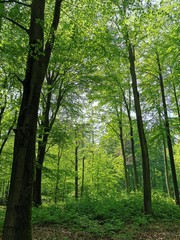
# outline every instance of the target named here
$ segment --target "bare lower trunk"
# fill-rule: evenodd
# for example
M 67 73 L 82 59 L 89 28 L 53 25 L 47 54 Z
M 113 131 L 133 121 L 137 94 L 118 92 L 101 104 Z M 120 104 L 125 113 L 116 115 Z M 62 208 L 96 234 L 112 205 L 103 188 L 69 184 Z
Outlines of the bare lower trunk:
M 158 53 L 156 53 L 158 69 L 159 73 L 159 80 L 161 92 L 162 101 L 163 105 L 164 115 L 164 123 L 166 135 L 167 141 L 167 143 L 169 154 L 171 168 L 172 176 L 173 183 L 174 193 L 175 200 L 177 205 L 180 205 L 180 202 L 178 185 L 176 171 L 174 159 L 173 147 L 172 145 L 171 134 L 170 130 L 168 114 L 166 100 L 164 89 L 164 85 L 163 78 L 160 61 Z
M 45 0 L 32 0 L 30 29 L 27 31 L 29 35 L 29 51 L 27 61 L 26 74 L 23 83 L 23 96 L 20 108 L 20 112 L 18 118 L 17 128 L 15 132 L 15 136 L 13 160 L 12 172 L 9 195 L 5 219 L 3 229 L 3 233 L 2 240 L 31 240 L 32 238 L 31 216 L 32 212 L 32 198 L 33 176 L 34 171 L 35 149 L 36 134 L 38 111 L 40 95 L 41 89 L 47 69 L 54 41 L 54 32 L 57 28 L 59 20 L 60 12 L 61 0 L 56 0 L 55 7 L 54 16 L 51 28 L 50 38 L 47 42 L 44 51 L 44 18 Z
M 124 171 L 125 177 L 125 184 L 126 192 L 129 193 L 129 182 L 128 173 L 126 161 L 126 156 L 124 142 L 123 138 L 123 134 L 122 127 L 120 129 L 120 139 L 122 152 L 123 160 Z
M 180 109 L 178 99 L 176 87 L 174 83 L 173 84 L 173 89 L 176 106 L 177 112 L 177 114 L 180 122 Z
M 170 197 L 171 195 L 171 191 L 170 187 L 169 174 L 168 166 L 167 155 L 166 151 L 165 140 L 163 140 L 163 144 L 164 158 L 164 162 L 165 172 L 166 186 L 167 192 Z
M 82 177 L 81 190 L 81 198 L 83 196 L 84 190 L 84 182 L 85 168 L 85 155 L 82 159 Z
M 3 232 L 3 240 L 9 240 L 26 239 L 28 240 L 32 238 L 31 231 L 31 218 L 32 196 L 33 174 L 34 169 L 35 147 L 36 129 L 38 106 L 38 97 L 40 93 L 40 89 L 36 88 L 36 90 L 31 92 L 27 98 L 26 94 L 27 94 L 26 90 L 24 91 L 24 95 L 19 116 L 19 120 L 17 126 L 15 137 L 14 151 L 12 171 L 10 189 L 7 209 Z
M 79 146 L 77 142 L 76 141 L 75 152 L 75 197 L 76 201 L 78 198 L 78 150 Z
M 166 187 L 168 195 L 171 196 L 170 182 L 169 177 L 168 162 L 168 160 L 166 148 L 167 147 L 166 144 L 166 133 L 165 135 L 164 131 L 163 129 L 162 136 L 163 151 L 164 159 L 164 165 L 165 173 Z M 163 124 L 163 123 L 161 115 L 160 107 L 159 107 L 157 108 L 158 112 L 160 125 L 162 128 Z M 160 104 L 158 105 L 160 106 Z
M 23 90 L 23 96 L 20 109 L 15 137 L 13 161 L 11 180 L 8 202 L 6 214 L 3 231 L 3 240 L 19 240 L 23 239 L 32 240 L 31 221 L 32 193 L 35 151 L 36 130 L 39 101 L 41 88 L 44 76 L 44 71 L 43 67 L 42 56 L 38 56 L 35 58 L 37 39 L 41 40 L 43 44 L 43 27 L 35 22 L 37 18 L 43 20 L 44 18 L 44 9 L 45 1 L 41 0 L 37 1 L 34 1 L 32 5 L 31 26 L 29 31 L 30 37 L 29 45 L 31 48 L 29 52 L 25 79 L 23 82 L 24 89 Z M 44 51 L 40 47 L 39 52 Z
M 56 204 L 58 201 L 58 195 L 59 189 L 60 175 L 60 162 L 62 154 L 62 150 L 59 146 L 58 152 L 57 167 L 57 168 L 56 183 L 55 188 L 54 203 Z
M 130 135 L 131 149 L 133 165 L 134 179 L 135 190 L 138 190 L 139 188 L 139 181 L 138 177 L 137 168 L 135 152 L 134 136 L 133 125 L 131 115 L 130 109 L 131 103 L 130 104 L 131 100 L 130 98 L 129 101 L 129 105 L 126 99 L 126 97 L 124 92 L 121 88 L 122 94 L 123 92 L 123 97 L 127 112 L 129 123 L 130 131 Z M 131 97 L 130 93 L 129 94 Z
M 151 192 L 150 173 L 149 157 L 146 139 L 144 131 L 143 121 L 142 118 L 140 102 L 138 89 L 137 86 L 137 80 L 135 66 L 135 53 L 133 47 L 130 42 L 128 45 L 129 54 L 130 70 L 134 97 L 134 101 L 136 113 L 138 129 L 139 137 L 141 148 L 142 159 L 143 175 L 143 179 L 144 199 L 144 211 L 147 215 L 152 213 L 152 207 Z

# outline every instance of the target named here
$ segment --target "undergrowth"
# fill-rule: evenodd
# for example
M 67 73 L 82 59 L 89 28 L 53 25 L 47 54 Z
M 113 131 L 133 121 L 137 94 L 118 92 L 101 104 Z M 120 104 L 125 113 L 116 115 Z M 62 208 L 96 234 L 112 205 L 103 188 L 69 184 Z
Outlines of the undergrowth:
M 176 206 L 173 200 L 157 193 L 153 195 L 153 216 L 143 215 L 143 198 L 141 193 L 134 193 L 129 195 L 122 195 L 117 198 L 112 197 L 108 197 L 100 199 L 85 197 L 77 201 L 73 200 L 55 205 L 44 205 L 38 208 L 33 208 L 33 224 L 59 224 L 63 227 L 76 232 L 87 232 L 98 237 L 113 236 L 116 240 L 120 235 L 122 239 L 132 239 L 133 235 L 143 226 L 145 226 L 154 221 L 163 221 L 171 223 L 174 222 L 179 222 L 180 216 L 180 208 Z
M 68 201 L 54 205 L 54 204 L 43 205 L 38 208 L 33 208 L 32 220 L 33 224 L 40 225 L 56 224 L 61 227 L 69 230 L 75 233 L 87 233 L 96 238 L 101 239 L 105 237 L 109 239 L 119 239 L 124 240 L 133 239 L 133 238 L 141 228 L 146 229 L 150 224 L 154 224 L 160 221 L 166 229 L 170 231 L 176 226 L 180 226 L 180 209 L 171 198 L 166 197 L 162 194 L 156 193 L 153 194 L 153 216 L 144 215 L 143 210 L 143 197 L 141 193 L 132 193 L 128 195 L 121 195 L 117 197 L 106 197 L 99 199 L 89 197 L 85 197 L 76 201 L 72 199 Z M 5 207 L 0 207 L 0 227 L 2 232 L 2 230 L 5 212 Z

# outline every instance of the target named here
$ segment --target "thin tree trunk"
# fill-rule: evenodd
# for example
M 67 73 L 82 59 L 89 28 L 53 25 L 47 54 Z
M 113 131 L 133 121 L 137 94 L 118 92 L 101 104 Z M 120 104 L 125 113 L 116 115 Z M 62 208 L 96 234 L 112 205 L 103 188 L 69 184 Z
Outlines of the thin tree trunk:
M 75 153 L 75 198 L 77 201 L 78 197 L 78 150 L 79 146 L 76 140 Z
M 62 197 L 62 201 L 64 201 L 66 197 L 66 175 L 65 175 L 63 183 L 63 188 Z
M 5 4 L 3 1 L 0 5 L 0 10 L 1 14 L 0 19 L 0 33 L 2 30 L 3 17 L 2 17 L 4 14 L 5 8 Z
M 133 163 L 134 179 L 135 186 L 135 190 L 138 190 L 139 188 L 139 182 L 137 170 L 136 158 L 135 153 L 134 135 L 133 126 L 131 115 L 130 108 L 128 105 L 125 95 L 123 90 L 121 88 L 122 94 L 123 92 L 123 97 L 127 112 L 128 116 L 130 130 L 130 134 L 131 148 L 132 157 Z
M 124 143 L 123 134 L 122 123 L 119 123 L 119 129 L 120 133 L 119 136 L 121 145 L 123 160 L 124 171 L 125 177 L 125 184 L 126 192 L 129 193 L 129 182 L 128 173 L 126 161 L 126 156 Z
M 164 162 L 165 172 L 166 186 L 167 192 L 169 196 L 171 196 L 171 192 L 170 185 L 169 177 L 168 162 L 167 157 L 166 146 L 164 136 L 163 138 L 163 144 L 164 158 Z
M 133 170 L 134 176 L 135 190 L 139 190 L 139 182 L 137 168 L 136 160 L 135 151 L 134 136 L 132 124 L 132 120 L 130 119 L 129 118 L 130 124 L 130 130 L 131 146 L 132 157 L 133 163 Z
M 35 206 L 38 206 L 42 204 L 41 188 L 42 176 L 42 170 L 44 162 L 46 152 L 46 148 L 48 141 L 49 134 L 52 128 L 58 112 L 64 95 L 65 91 L 62 91 L 63 80 L 60 83 L 56 107 L 53 111 L 51 107 L 52 97 L 52 92 L 51 90 L 55 82 L 59 78 L 59 74 L 54 74 L 54 72 L 51 74 L 46 74 L 47 83 L 49 87 L 50 90 L 48 91 L 44 105 L 45 105 L 44 110 L 43 108 L 42 120 L 39 127 L 42 132 L 39 137 L 41 139 L 38 143 L 38 155 L 36 160 L 37 164 L 36 163 L 35 179 L 33 189 L 33 201 Z M 52 112 L 53 113 L 51 117 L 50 116 L 50 112 Z
M 123 161 L 124 170 L 125 178 L 125 188 L 127 193 L 129 193 L 129 180 L 127 167 L 126 160 L 126 155 L 124 141 L 123 135 L 122 114 L 122 103 L 120 107 L 121 109 L 119 114 L 119 111 L 115 101 L 115 108 L 118 121 L 118 123 L 119 133 L 118 133 L 121 146 Z
M 62 151 L 60 147 L 59 146 L 58 154 L 57 169 L 56 181 L 55 190 L 54 203 L 56 204 L 58 200 L 58 195 L 59 187 L 60 173 L 60 160 L 62 155 Z
M 166 185 L 167 192 L 170 197 L 171 195 L 171 191 L 170 186 L 169 175 L 168 164 L 168 160 L 166 148 L 166 137 L 164 132 L 164 128 L 163 130 L 162 137 L 163 148 L 164 162 L 165 175 Z M 157 108 L 158 113 L 159 117 L 160 126 L 162 126 L 163 125 L 161 116 L 160 107 L 160 103 L 159 106 Z
M 151 191 L 150 172 L 149 155 L 148 150 L 144 128 L 142 117 L 141 108 L 138 89 L 137 83 L 137 79 L 135 65 L 135 53 L 133 45 L 132 45 L 129 37 L 128 30 L 127 26 L 124 27 L 126 28 L 125 35 L 126 44 L 128 51 L 128 55 L 130 66 L 130 71 L 132 83 L 133 92 L 134 98 L 134 102 L 136 114 L 138 130 L 139 137 L 141 149 L 142 159 L 143 176 L 144 204 L 144 210 L 145 214 L 152 214 L 152 202 Z M 126 1 L 122 1 L 123 4 L 124 18 L 126 18 L 126 12 L 127 6 Z
M 179 120 L 180 122 L 180 109 L 179 105 L 178 100 L 176 89 L 176 87 L 174 83 L 173 84 L 173 89 L 175 101 L 177 110 L 177 112 Z
M 156 51 L 156 56 L 158 68 L 159 74 L 159 81 L 161 92 L 162 100 L 164 115 L 164 122 L 166 134 L 168 149 L 169 153 L 170 163 L 171 167 L 173 184 L 174 190 L 174 194 L 175 200 L 177 205 L 180 205 L 180 201 L 179 194 L 177 178 L 175 165 L 174 158 L 172 143 L 171 138 L 170 128 L 169 124 L 169 120 L 167 110 L 166 99 L 164 90 L 164 86 L 162 72 L 159 56 L 159 55 Z
M 7 133 L 5 137 L 2 142 L 1 146 L 0 147 L 0 154 L 1 156 L 4 147 L 13 129 L 15 125 L 17 118 L 17 112 L 16 110 L 15 114 L 12 124 L 9 128 Z
M 151 192 L 150 173 L 149 157 L 147 144 L 144 129 L 142 117 L 140 102 L 138 89 L 137 84 L 137 80 L 135 66 L 135 53 L 134 49 L 132 45 L 129 41 L 129 39 L 127 39 L 128 50 L 129 54 L 130 72 L 132 81 L 132 85 L 134 98 L 135 109 L 136 113 L 138 130 L 140 143 L 141 147 L 142 160 L 143 174 L 143 179 L 144 199 L 144 211 L 147 215 L 152 213 L 152 205 Z
M 81 198 L 83 196 L 84 190 L 84 182 L 85 168 L 85 155 L 82 159 L 82 177 L 81 190 Z
M 51 92 L 48 92 L 46 102 L 45 107 L 42 118 L 43 119 L 40 125 L 40 131 L 42 131 L 42 132 L 39 136 L 38 147 L 38 151 L 35 168 L 35 175 L 33 189 L 33 202 L 36 207 L 40 206 L 42 204 L 41 191 L 42 172 L 42 169 L 44 161 L 47 143 L 50 130 L 50 123 L 49 116 L 50 108 L 51 96 Z

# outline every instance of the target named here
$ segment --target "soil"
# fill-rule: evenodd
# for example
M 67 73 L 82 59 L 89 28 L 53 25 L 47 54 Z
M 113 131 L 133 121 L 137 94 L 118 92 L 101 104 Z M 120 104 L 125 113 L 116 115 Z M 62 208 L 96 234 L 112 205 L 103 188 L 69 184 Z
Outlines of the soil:
M 141 230 L 134 239 L 144 240 L 180 240 L 180 224 L 160 223 L 154 223 L 149 225 L 144 229 Z
M 33 240 L 131 240 L 130 238 L 126 239 L 125 238 L 124 236 L 122 239 L 119 233 L 119 237 L 102 237 L 94 236 L 86 232 L 73 232 L 69 230 L 62 228 L 58 225 L 54 224 L 55 225 L 35 225 L 33 228 Z M 172 224 L 172 226 L 168 225 L 165 223 L 154 223 L 144 227 L 133 237 L 131 239 L 133 240 L 180 240 L 180 225 L 178 224 Z
M 33 240 L 180 240 L 180 223 L 178 223 L 174 224 L 172 221 L 172 224 L 168 223 L 159 222 L 157 223 L 153 223 L 141 228 L 139 232 L 137 232 L 134 236 L 130 238 L 125 236 L 126 235 L 121 236 L 121 232 L 118 236 L 106 237 L 101 237 L 93 235 L 87 232 L 74 232 L 64 228 L 57 224 L 52 224 L 34 225 L 33 228 Z M 0 233 L 0 240 L 2 239 Z

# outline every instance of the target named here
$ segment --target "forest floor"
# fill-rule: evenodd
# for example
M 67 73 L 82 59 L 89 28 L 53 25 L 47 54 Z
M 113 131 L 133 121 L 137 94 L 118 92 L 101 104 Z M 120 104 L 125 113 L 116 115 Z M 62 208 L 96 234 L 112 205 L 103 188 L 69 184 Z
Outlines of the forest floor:
M 85 198 L 78 201 L 73 200 L 65 203 L 43 205 L 38 208 L 33 208 L 32 214 L 33 234 L 33 240 L 180 240 L 180 209 L 178 205 L 174 204 L 174 200 L 170 198 L 165 198 L 163 195 L 157 194 L 153 196 L 153 215 L 145 215 L 142 209 L 142 195 L 137 193 L 126 196 L 125 195 L 120 198 L 108 198 L 99 200 L 95 199 Z M 5 213 L 5 207 L 0 207 L 0 240 L 2 231 Z
M 162 222 L 158 221 L 160 222 L 154 222 L 142 227 L 141 229 L 136 232 L 132 235 L 131 233 L 129 237 L 127 232 L 127 234 L 123 233 L 116 234 L 111 237 L 109 235 L 108 237 L 102 236 L 97 236 L 84 231 L 78 232 L 66 229 L 57 224 L 34 225 L 33 230 L 33 240 L 131 240 L 180 240 L 180 223 L 170 223 Z M 128 230 L 131 231 L 131 229 Z

